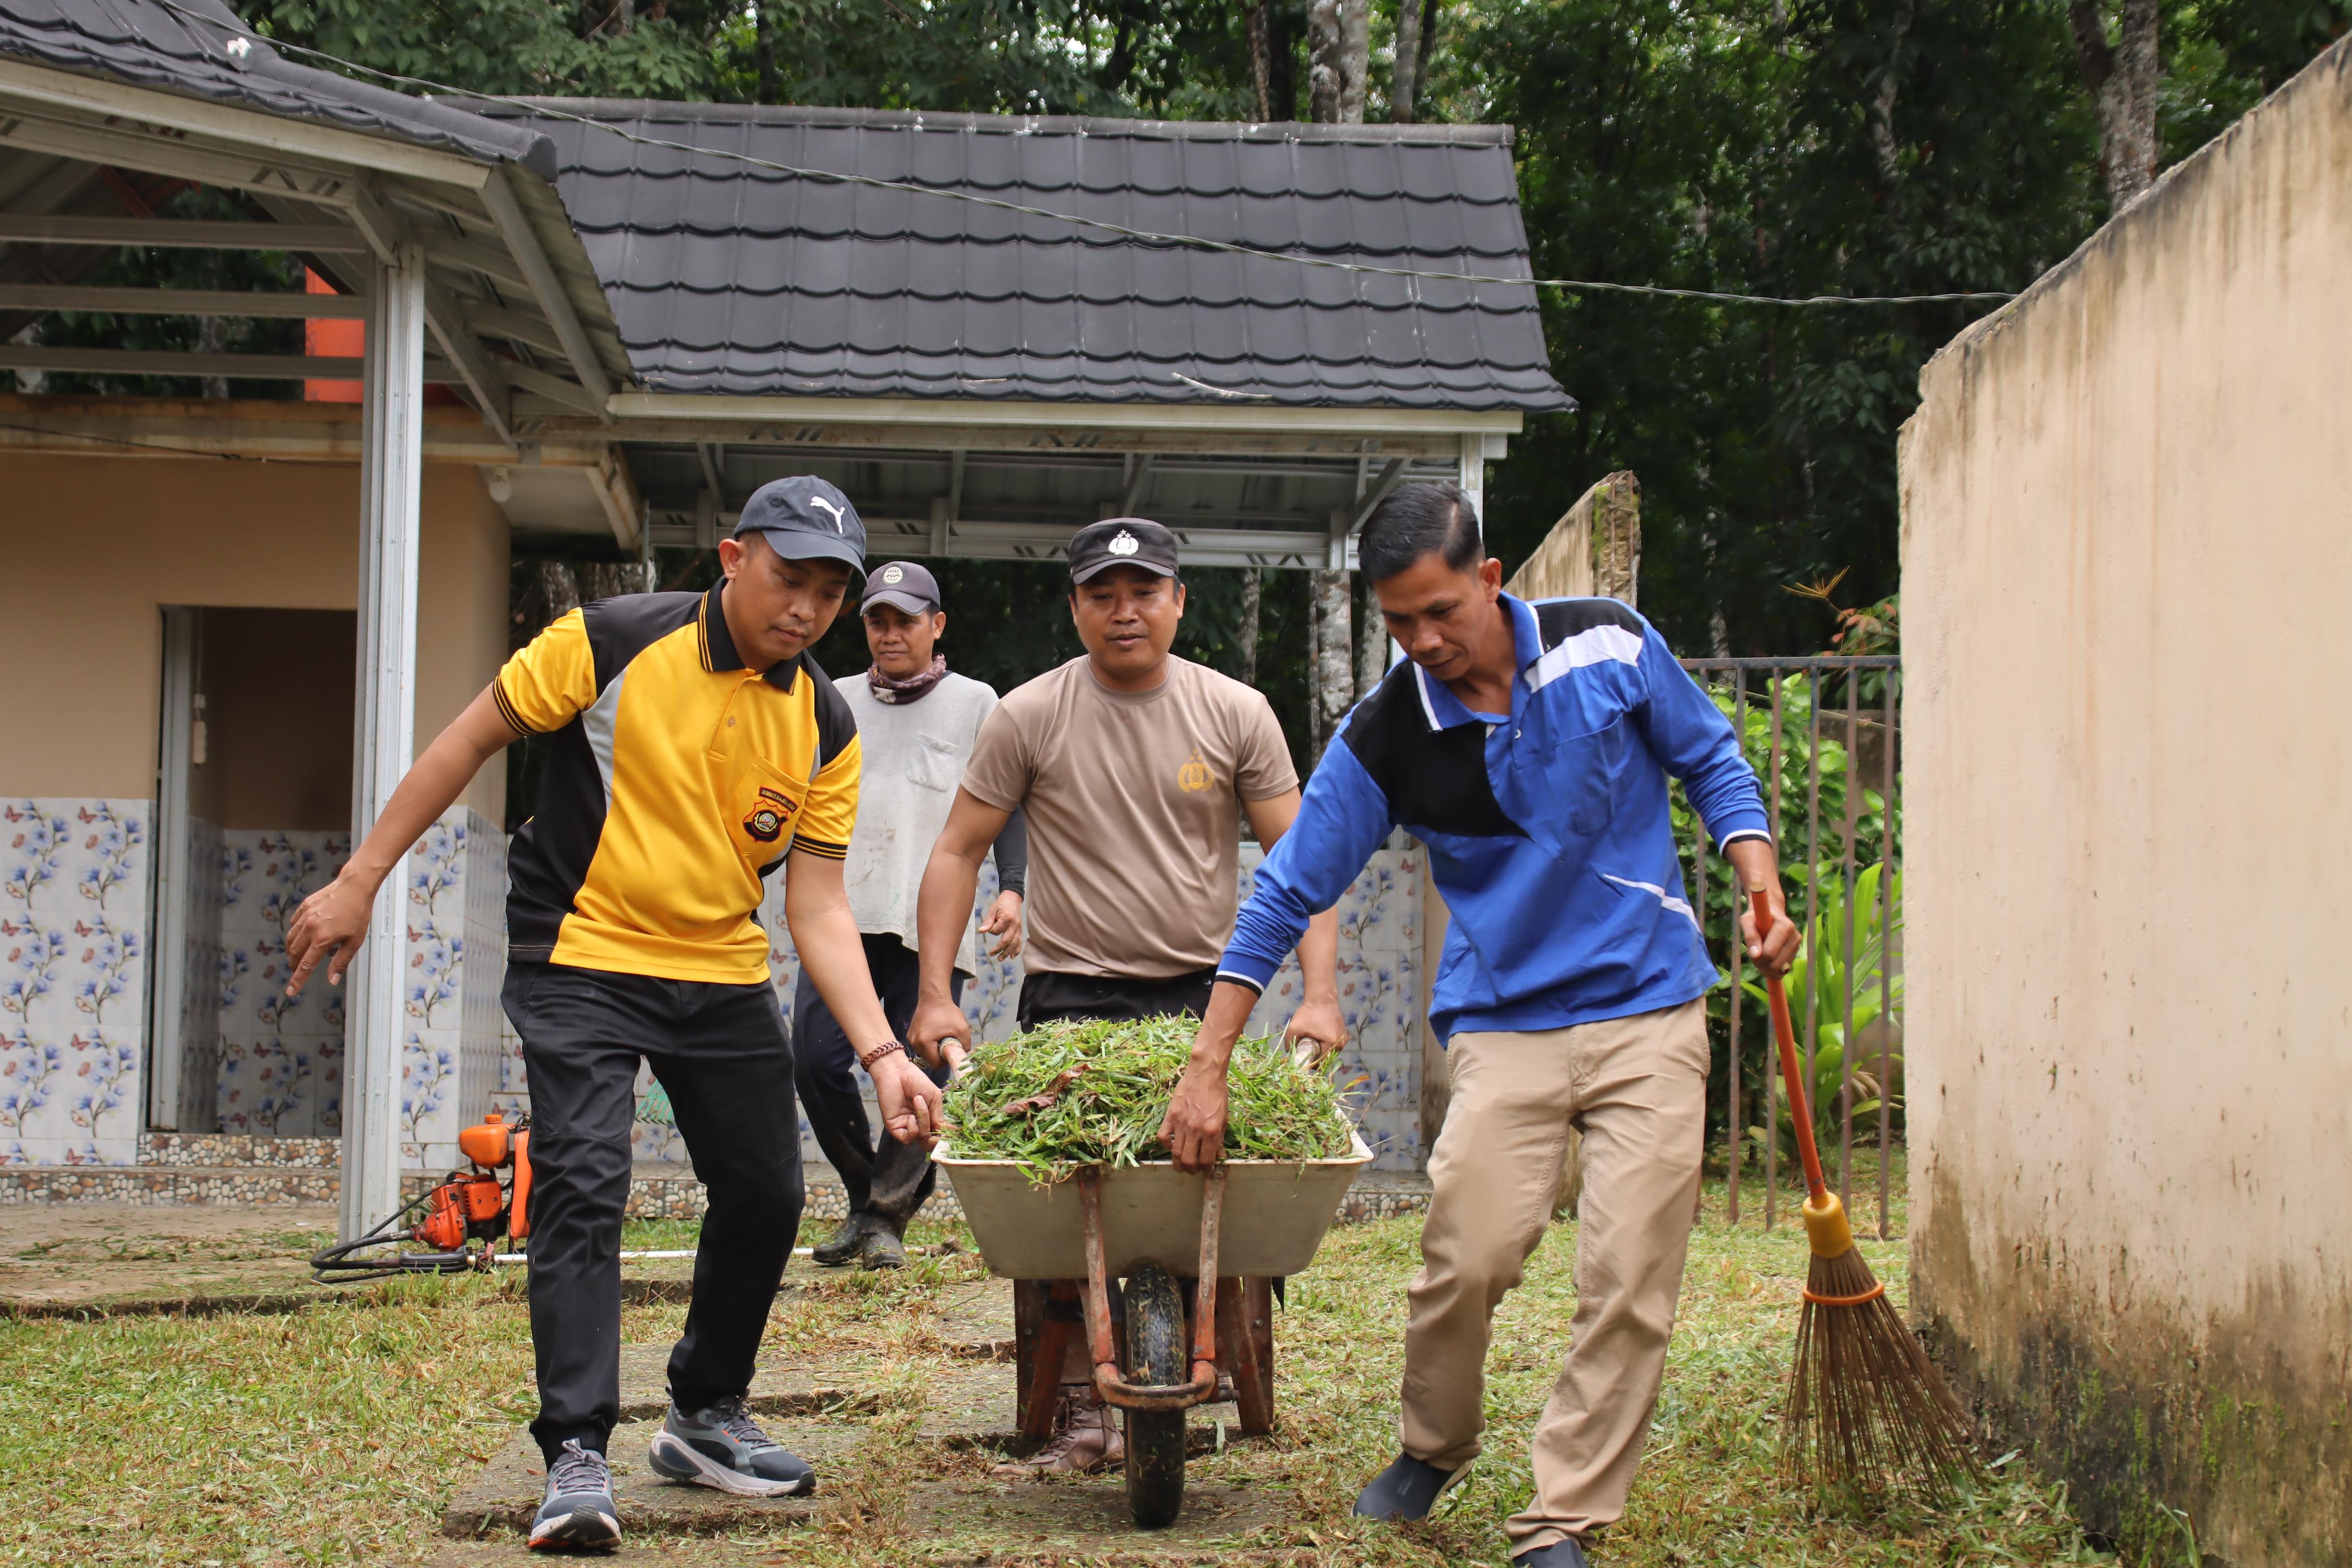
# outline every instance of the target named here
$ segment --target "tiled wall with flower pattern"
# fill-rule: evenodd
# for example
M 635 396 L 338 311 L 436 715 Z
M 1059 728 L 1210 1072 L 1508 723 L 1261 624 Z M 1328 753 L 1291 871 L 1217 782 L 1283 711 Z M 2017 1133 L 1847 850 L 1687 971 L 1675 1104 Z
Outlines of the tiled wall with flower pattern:
M 133 800 L 16 799 L 0 803 L 0 1164 L 130 1164 L 143 1118 L 140 1066 L 145 1002 L 151 824 L 150 803 Z
M 142 1095 L 152 804 L 139 800 L 17 800 L 0 803 L 0 1164 L 132 1164 L 145 1117 Z M 215 897 L 197 909 L 184 934 L 190 979 L 180 1027 L 188 1073 L 210 1077 L 218 1132 L 268 1135 L 333 1135 L 341 1133 L 345 993 L 318 979 L 296 998 L 285 997 L 284 926 L 301 899 L 331 879 L 349 854 L 348 833 L 224 830 L 192 822 L 191 866 L 216 871 Z M 488 1109 L 502 1071 L 496 997 L 503 973 L 504 838 L 487 820 L 461 807 L 435 827 L 411 856 L 405 912 L 404 1134 L 411 1166 L 454 1164 L 457 1127 Z
M 343 1078 L 344 992 L 317 973 L 299 997 L 286 997 L 285 927 L 304 898 L 333 879 L 349 855 L 349 832 L 220 830 L 217 945 L 213 959 L 219 1040 L 215 1129 L 221 1133 L 283 1136 L 333 1135 L 340 1132 Z M 199 983 L 193 966 L 188 984 Z
M 130 1164 L 135 1157 L 142 1104 L 152 805 L 138 800 L 18 800 L 0 803 L 0 1164 Z M 198 823 L 194 858 L 218 860 L 217 929 L 199 917 L 188 934 L 196 987 L 188 1024 L 217 1009 L 217 1122 L 221 1132 L 286 1135 L 339 1134 L 342 1092 L 343 992 L 315 983 L 299 999 L 284 998 L 284 924 L 305 895 L 332 878 L 349 852 L 348 834 L 215 831 Z M 460 807 L 436 824 L 411 854 L 405 901 L 402 1125 L 406 1164 L 431 1168 L 457 1163 L 456 1131 L 493 1107 L 519 1114 L 529 1106 L 519 1047 L 497 1002 L 504 968 L 505 838 L 484 817 Z M 1419 1129 L 1421 851 L 1401 838 L 1379 853 L 1342 902 L 1339 987 L 1351 1040 L 1338 1066 L 1382 1169 L 1416 1169 L 1425 1157 Z M 986 957 L 962 999 L 979 1039 L 1013 1033 L 1023 966 Z M 788 1010 L 799 967 L 782 921 L 779 878 L 761 910 L 781 1006 Z M 1293 956 L 1252 1016 L 1252 1031 L 1277 1032 L 1300 998 L 1299 970 Z M 667 1121 L 639 1121 L 632 1134 L 639 1159 L 683 1160 L 683 1144 Z M 1240 892 L 1247 897 L 1260 853 L 1244 845 Z M 993 866 L 985 870 L 974 915 L 995 896 Z M 803 1122 L 806 1157 L 820 1158 Z

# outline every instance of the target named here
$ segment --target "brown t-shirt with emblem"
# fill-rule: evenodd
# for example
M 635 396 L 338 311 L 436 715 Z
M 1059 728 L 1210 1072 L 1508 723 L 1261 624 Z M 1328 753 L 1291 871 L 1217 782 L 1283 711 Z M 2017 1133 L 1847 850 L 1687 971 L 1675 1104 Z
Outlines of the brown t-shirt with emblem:
M 1203 666 L 1171 656 L 1164 683 L 1149 692 L 1125 693 L 1105 687 L 1083 655 L 1007 694 L 981 728 L 962 783 L 975 798 L 997 809 L 1024 810 L 1031 843 L 1024 961 L 1029 971 L 1156 980 L 1214 967 L 1232 932 L 1236 911 L 1240 802 L 1276 797 L 1299 787 L 1283 733 L 1262 693 Z

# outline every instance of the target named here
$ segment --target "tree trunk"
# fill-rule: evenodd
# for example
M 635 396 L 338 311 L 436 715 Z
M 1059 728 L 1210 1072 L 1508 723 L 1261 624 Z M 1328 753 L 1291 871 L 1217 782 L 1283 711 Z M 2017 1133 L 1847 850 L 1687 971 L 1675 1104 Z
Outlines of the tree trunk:
M 1350 574 L 1345 570 L 1317 570 L 1312 574 L 1315 608 L 1311 739 L 1314 753 L 1318 758 L 1352 705 L 1354 692 L 1352 640 L 1350 634 Z
M 776 34 L 782 26 L 765 0 L 757 0 L 752 8 L 755 31 L 755 58 L 758 80 L 759 101 L 764 104 L 775 104 L 781 102 L 782 93 L 776 46 Z
M 1239 653 L 1237 677 L 1244 685 L 1256 685 L 1258 647 L 1263 585 L 1261 570 L 1255 566 L 1242 570 L 1241 600 L 1236 633 Z
M 581 564 L 576 570 L 580 597 L 583 603 L 622 595 L 646 592 L 651 586 L 649 563 L 639 561 L 593 561 Z
M 1385 675 L 1388 665 L 1390 642 L 1375 595 L 1368 580 L 1365 583 L 1358 643 L 1356 693 L 1358 702 L 1369 695 Z
M 1369 0 L 1312 0 L 1309 10 L 1310 83 L 1313 118 L 1320 123 L 1362 123 L 1365 79 L 1369 58 Z
M 2119 212 L 2153 184 L 2158 160 L 2157 114 L 2160 71 L 2158 53 L 2159 16 L 2157 0 L 2123 0 L 2119 38 L 2109 44 L 2101 0 L 2070 0 L 2069 21 L 2084 85 L 2094 98 L 2100 128 L 2100 168 L 2115 211 Z
M 1272 119 L 1286 121 L 1296 120 L 1298 99 L 1298 34 L 1289 11 L 1276 13 L 1269 10 L 1266 20 L 1269 106 Z
M 1894 130 L 1894 112 L 1897 99 L 1902 56 L 1906 36 L 1915 20 L 1916 0 L 1897 0 L 1893 25 L 1893 38 L 1886 61 L 1872 94 L 1870 129 L 1874 151 L 1883 180 L 1891 187 L 1899 174 L 1898 144 Z
M 1420 0 L 1401 0 L 1398 9 L 1394 65 L 1391 93 L 1391 121 L 1401 124 L 1415 122 L 1415 107 L 1421 61 L 1422 10 Z
M 1369 0 L 1312 0 L 1308 13 L 1311 92 L 1314 119 L 1320 123 L 1362 123 L 1364 76 L 1369 57 Z M 1353 702 L 1355 650 L 1350 630 L 1351 574 L 1344 570 L 1313 572 L 1314 612 L 1310 619 L 1310 730 L 1312 752 L 1318 757 Z
M 1363 124 L 1367 92 L 1370 52 L 1370 28 L 1369 0 L 1340 0 L 1342 83 L 1339 120 L 1344 123 Z
M 1262 123 L 1274 120 L 1272 105 L 1270 44 L 1267 11 L 1268 0 L 1256 0 L 1246 8 L 1246 26 L 1255 120 Z M 1255 584 L 1257 569 L 1249 569 L 1248 583 Z M 1249 603 L 1255 604 L 1255 588 L 1245 589 Z
M 219 353 L 226 348 L 226 323 L 223 318 L 214 316 L 199 317 L 195 350 L 198 353 Z M 227 400 L 231 393 L 226 377 L 206 376 L 202 379 L 202 396 L 208 400 Z

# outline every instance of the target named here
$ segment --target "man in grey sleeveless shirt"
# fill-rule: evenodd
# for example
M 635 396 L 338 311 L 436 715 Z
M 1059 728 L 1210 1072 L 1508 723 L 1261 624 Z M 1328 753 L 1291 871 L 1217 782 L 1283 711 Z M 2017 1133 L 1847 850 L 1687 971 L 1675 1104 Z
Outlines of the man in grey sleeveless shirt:
M 835 682 L 856 717 L 865 758 L 861 801 L 844 868 L 845 887 L 889 1027 L 903 1040 L 919 998 L 917 894 L 934 841 L 944 824 L 978 732 L 999 699 L 987 684 L 950 672 L 936 646 L 948 622 L 935 578 L 925 567 L 903 560 L 880 566 L 868 578 L 860 614 L 873 662 L 869 670 Z M 925 1149 L 884 1138 L 877 1148 L 865 1112 L 848 1039 L 804 975 L 792 1008 L 797 1092 L 820 1148 L 844 1181 L 848 1216 L 831 1239 L 812 1249 L 819 1264 L 881 1269 L 902 1267 L 904 1228 L 935 1186 L 936 1172 Z M 1026 858 L 1024 820 L 1016 812 L 993 841 L 1001 888 L 979 929 L 992 937 L 992 956 L 1003 959 L 1020 952 Z M 954 995 L 976 970 L 975 934 L 967 919 L 952 963 Z

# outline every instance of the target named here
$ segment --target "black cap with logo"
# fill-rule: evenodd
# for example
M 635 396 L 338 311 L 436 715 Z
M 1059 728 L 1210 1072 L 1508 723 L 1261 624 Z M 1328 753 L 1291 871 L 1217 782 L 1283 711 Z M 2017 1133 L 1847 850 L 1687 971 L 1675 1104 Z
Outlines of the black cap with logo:
M 877 604 L 888 604 L 909 615 L 923 615 L 938 611 L 941 606 L 939 586 L 929 570 L 911 561 L 893 561 L 876 570 L 868 575 L 859 613 L 863 614 Z
M 746 503 L 734 530 L 738 537 L 749 532 L 761 532 L 778 554 L 789 559 L 831 559 L 842 560 L 861 574 L 865 569 L 866 529 L 849 497 L 831 483 L 813 476 L 798 476 L 772 481 L 757 489 Z
M 1084 583 L 1105 570 L 1117 566 L 1135 566 L 1168 578 L 1178 575 L 1178 536 L 1161 524 L 1141 517 L 1111 518 L 1087 526 L 1074 536 L 1066 550 L 1073 583 Z

